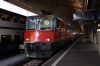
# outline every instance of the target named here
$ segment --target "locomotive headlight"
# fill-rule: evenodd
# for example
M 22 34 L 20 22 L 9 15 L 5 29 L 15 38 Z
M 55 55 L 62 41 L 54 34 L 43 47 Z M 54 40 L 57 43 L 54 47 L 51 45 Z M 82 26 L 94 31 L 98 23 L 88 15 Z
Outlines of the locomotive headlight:
M 26 38 L 27 41 L 31 39 L 27 38 Z
M 47 38 L 46 41 L 50 41 L 50 38 Z

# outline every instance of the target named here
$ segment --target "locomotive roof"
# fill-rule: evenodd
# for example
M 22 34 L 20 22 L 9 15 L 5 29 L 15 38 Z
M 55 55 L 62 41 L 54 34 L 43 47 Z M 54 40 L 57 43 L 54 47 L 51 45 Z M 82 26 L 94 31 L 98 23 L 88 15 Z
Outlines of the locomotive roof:
M 33 19 L 42 18 L 53 18 L 58 19 L 64 22 L 62 19 L 53 15 L 38 15 L 40 16 L 37 15 L 35 16 L 28 16 L 27 19 L 35 18 Z
M 27 19 L 35 18 L 33 19 L 40 18 L 53 18 L 58 19 L 64 22 L 63 20 L 58 17 L 57 17 L 53 15 L 38 15 L 40 16 L 37 15 L 35 16 L 28 16 Z
M 28 16 L 27 19 L 34 18 L 55 18 L 55 16 L 51 15 L 38 15 L 40 16 L 37 15 L 35 16 Z

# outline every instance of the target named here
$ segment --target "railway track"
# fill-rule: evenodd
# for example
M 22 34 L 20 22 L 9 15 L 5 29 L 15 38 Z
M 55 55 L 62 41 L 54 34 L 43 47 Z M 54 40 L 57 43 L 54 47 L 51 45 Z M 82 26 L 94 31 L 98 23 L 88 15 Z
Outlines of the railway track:
M 26 58 L 24 59 L 10 65 L 7 66 L 40 66 L 48 60 L 51 58 L 41 58 L 43 59 L 39 58 L 38 59 L 32 58 Z M 68 47 L 72 45 L 70 44 L 74 42 L 70 42 L 67 46 Z M 52 57 L 59 52 L 58 50 Z M 62 50 L 61 48 L 60 52 Z
M 48 60 L 46 59 L 36 59 L 32 58 L 28 58 L 20 62 L 16 63 L 12 65 L 9 66 L 39 66 L 45 62 L 46 61 Z

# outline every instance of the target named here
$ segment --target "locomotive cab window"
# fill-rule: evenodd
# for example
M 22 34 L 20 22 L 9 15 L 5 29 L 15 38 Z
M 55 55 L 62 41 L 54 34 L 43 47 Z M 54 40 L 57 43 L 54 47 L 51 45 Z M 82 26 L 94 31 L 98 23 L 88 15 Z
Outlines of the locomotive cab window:
M 56 28 L 56 19 L 52 19 L 49 18 L 45 19 L 41 21 L 40 22 L 40 29 L 43 30 L 55 30 Z
M 51 23 L 52 25 L 52 20 L 50 19 L 44 18 L 46 19 L 40 18 L 42 19 L 36 18 L 38 19 L 28 19 L 26 25 L 26 29 L 29 30 L 51 30 L 52 29 L 51 25 L 52 27 Z
M 51 30 L 51 20 L 49 19 L 43 19 L 45 20 L 41 20 L 40 25 L 40 29 L 43 30 Z
M 42 18 L 29 18 L 26 23 L 26 29 L 29 30 L 54 30 L 59 29 L 60 25 L 59 22 L 60 21 L 54 18 L 50 18 L 46 17 L 48 18 L 44 17 L 46 18 L 40 17 Z

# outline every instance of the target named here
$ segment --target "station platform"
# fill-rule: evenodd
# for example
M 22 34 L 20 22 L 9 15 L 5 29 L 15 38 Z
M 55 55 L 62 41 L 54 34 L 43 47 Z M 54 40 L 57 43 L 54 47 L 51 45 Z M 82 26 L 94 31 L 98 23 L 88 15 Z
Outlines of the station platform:
M 76 41 L 77 42 L 73 44 L 70 48 L 66 47 L 66 48 L 58 53 L 52 58 L 47 61 L 47 62 L 42 65 L 43 66 L 100 66 L 100 56 L 98 52 L 98 44 L 93 44 L 89 42 L 83 43 L 83 38 L 85 37 L 81 37 Z

